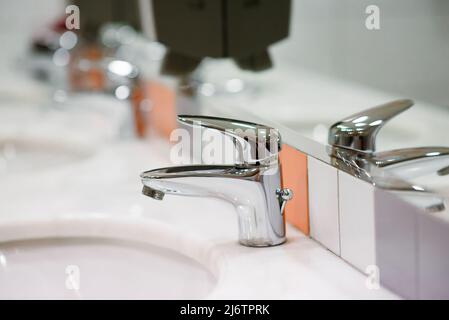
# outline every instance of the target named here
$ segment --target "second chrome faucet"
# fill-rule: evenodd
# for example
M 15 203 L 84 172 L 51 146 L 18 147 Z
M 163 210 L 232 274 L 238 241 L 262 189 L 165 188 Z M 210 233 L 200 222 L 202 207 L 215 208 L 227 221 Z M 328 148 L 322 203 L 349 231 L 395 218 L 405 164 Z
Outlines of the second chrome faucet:
M 434 147 L 419 147 L 382 151 L 376 151 L 376 136 L 380 129 L 392 118 L 413 106 L 413 100 L 397 100 L 366 110 L 362 111 L 332 125 L 329 132 L 329 152 L 332 164 L 342 170 L 381 188 L 393 191 L 410 192 L 416 197 L 418 192 L 427 196 L 431 196 L 432 200 L 430 205 L 426 204 L 425 209 L 431 211 L 439 211 L 445 208 L 445 200 L 439 197 L 433 202 L 433 193 L 438 191 L 432 186 L 417 184 L 406 179 L 421 172 L 432 174 L 438 177 L 444 168 L 434 173 L 432 163 L 435 159 L 449 158 L 449 148 L 444 146 Z M 401 176 L 399 172 L 408 172 L 406 177 Z
M 162 200 L 165 194 L 171 194 L 185 196 L 212 197 L 222 199 L 233 204 L 237 212 L 239 229 L 239 242 L 243 245 L 253 247 L 262 247 L 278 245 L 286 242 L 285 229 L 284 208 L 287 201 L 293 197 L 292 190 L 281 187 L 280 167 L 278 156 L 281 146 L 281 137 L 278 131 L 272 128 L 253 123 L 221 118 L 200 116 L 179 116 L 178 120 L 182 123 L 191 126 L 216 130 L 232 138 L 237 152 L 237 158 L 234 165 L 194 165 L 163 168 L 147 171 L 141 174 L 143 189 L 143 194 L 158 200 Z
M 328 142 L 331 147 L 329 151 L 334 160 L 334 165 L 350 173 L 365 173 L 365 175 L 369 175 L 374 169 L 390 167 L 417 160 L 428 159 L 449 155 L 449 147 L 421 147 L 407 148 L 385 151 L 380 152 L 376 151 L 376 136 L 380 129 L 392 118 L 413 106 L 414 102 L 407 99 L 393 101 L 367 110 L 362 111 L 332 125 L 329 131 L 329 135 Z M 363 178 L 363 174 L 359 177 Z

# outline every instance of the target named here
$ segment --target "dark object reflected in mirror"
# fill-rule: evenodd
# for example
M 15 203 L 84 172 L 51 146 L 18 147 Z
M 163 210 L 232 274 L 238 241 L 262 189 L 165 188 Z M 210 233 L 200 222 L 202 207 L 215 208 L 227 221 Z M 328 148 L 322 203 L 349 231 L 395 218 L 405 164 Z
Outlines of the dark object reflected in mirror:
M 261 71 L 271 68 L 273 64 L 268 51 L 269 46 L 287 37 L 289 32 L 291 0 L 280 0 L 276 1 L 266 0 L 195 0 L 153 0 L 154 22 L 158 41 L 167 46 L 170 51 L 162 71 L 171 74 L 181 74 L 189 72 L 199 64 L 203 58 L 233 58 L 241 69 L 254 71 Z

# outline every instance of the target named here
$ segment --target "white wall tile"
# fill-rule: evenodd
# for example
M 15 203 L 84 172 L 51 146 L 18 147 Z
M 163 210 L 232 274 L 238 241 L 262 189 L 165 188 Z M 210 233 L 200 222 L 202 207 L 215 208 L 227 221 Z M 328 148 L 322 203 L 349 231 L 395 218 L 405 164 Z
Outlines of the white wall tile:
M 419 214 L 418 259 L 418 277 L 419 299 L 449 299 L 449 224 L 447 217 L 449 214 L 449 209 L 446 209 L 445 212 L 433 213 L 425 213 Z
M 417 285 L 418 277 L 417 263 L 418 257 L 418 236 L 417 234 L 419 209 L 399 198 L 396 194 L 380 189 L 375 189 L 375 223 L 376 245 L 376 262 L 380 271 L 380 281 L 382 285 L 405 298 L 412 299 L 418 298 L 418 289 Z
M 375 264 L 375 236 L 374 213 L 374 186 L 366 182 L 352 176 L 342 171 L 338 173 L 339 181 L 339 206 L 340 228 L 341 257 L 361 271 L 365 273 L 367 266 Z
M 340 239 L 339 224 L 338 201 L 338 174 L 337 169 L 314 158 L 309 156 L 308 161 L 309 199 L 309 216 L 311 237 L 339 256 L 340 254 Z

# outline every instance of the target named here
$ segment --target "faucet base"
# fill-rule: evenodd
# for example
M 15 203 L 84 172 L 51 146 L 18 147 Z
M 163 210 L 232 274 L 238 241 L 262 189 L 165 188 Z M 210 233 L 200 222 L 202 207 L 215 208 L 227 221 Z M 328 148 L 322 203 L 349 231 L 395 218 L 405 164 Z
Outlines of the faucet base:
M 264 239 L 257 240 L 253 239 L 240 239 L 239 242 L 242 245 L 248 247 L 259 247 L 259 248 L 275 246 L 281 245 L 287 241 L 287 237 L 281 237 L 283 238 L 279 238 L 274 241 L 268 241 Z

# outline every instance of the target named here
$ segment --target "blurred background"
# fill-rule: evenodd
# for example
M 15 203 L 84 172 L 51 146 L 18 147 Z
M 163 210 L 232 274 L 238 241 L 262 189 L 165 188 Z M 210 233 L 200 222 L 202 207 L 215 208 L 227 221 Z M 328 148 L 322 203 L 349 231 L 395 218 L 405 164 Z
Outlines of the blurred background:
M 260 123 L 278 129 L 293 156 L 283 162 L 283 176 L 293 180 L 298 207 L 291 207 L 292 218 L 300 217 L 304 233 L 309 233 L 309 181 L 320 181 L 316 200 L 332 218 L 324 218 L 326 235 L 335 228 L 336 247 L 340 248 L 340 198 L 344 195 L 339 171 L 324 164 L 335 151 L 328 148 L 329 127 L 353 114 L 397 99 L 413 99 L 415 106 L 394 117 L 376 137 L 376 151 L 394 150 L 389 155 L 403 157 L 403 148 L 449 146 L 449 2 L 444 0 L 49 0 L 2 0 L 0 6 L 0 248 L 5 241 L 33 239 L 40 237 L 122 235 L 135 239 L 167 242 L 174 248 L 193 252 L 215 268 L 215 256 L 204 255 L 216 246 L 234 256 L 237 222 L 229 202 L 220 208 L 219 199 L 194 199 L 190 197 L 173 197 L 170 201 L 152 202 L 143 197 L 139 174 L 153 168 L 172 166 L 178 114 L 217 116 Z M 267 285 L 268 297 L 287 297 L 303 286 L 320 284 L 304 294 L 330 293 L 340 297 L 357 295 L 356 282 L 337 273 L 338 265 L 315 259 L 307 250 L 320 253 L 304 239 L 289 243 L 298 256 L 286 250 L 256 253 L 248 256 L 272 262 L 260 269 L 260 263 L 254 259 L 256 269 L 241 258 L 234 270 L 247 270 L 255 282 L 246 282 L 248 276 L 235 277 L 236 285 L 228 288 L 245 296 L 272 282 L 281 291 L 279 295 Z M 109 284 L 115 284 L 129 296 L 140 295 L 140 282 L 149 272 L 168 298 L 178 294 L 171 282 L 185 286 L 179 295 L 192 297 L 192 289 L 199 290 L 198 297 L 210 289 L 206 278 L 195 278 L 193 270 L 175 261 L 173 269 L 129 262 L 120 250 L 110 256 L 111 269 L 103 266 L 104 252 L 97 250 L 82 256 L 99 263 L 90 283 L 101 297 L 115 296 Z M 447 274 L 446 242 L 440 241 L 436 252 L 433 240 L 425 245 L 433 250 L 417 250 L 418 220 L 414 215 L 405 225 L 401 209 L 391 206 L 399 212 L 397 227 L 386 219 L 387 229 L 404 230 L 406 237 L 395 236 L 384 241 L 395 262 L 399 252 L 409 251 L 394 270 L 401 270 L 400 284 L 415 286 L 418 280 L 407 276 L 410 269 L 425 270 L 419 262 L 425 261 L 436 284 L 447 289 L 439 276 Z M 0 296 L 23 295 L 24 287 L 46 293 L 51 284 L 45 277 L 12 275 L 16 247 L 11 246 L 11 250 L 0 254 L 0 283 Z M 426 166 L 421 164 L 385 174 L 402 180 L 415 179 L 420 191 L 425 190 L 421 185 L 449 194 L 447 158 Z M 348 191 L 348 206 L 354 214 L 355 243 L 364 257 L 367 251 L 357 237 L 367 225 L 374 234 L 374 188 L 369 184 L 369 198 L 356 196 L 355 206 L 352 201 L 359 188 L 356 178 Z M 372 120 L 368 115 L 358 115 L 352 121 L 355 133 L 384 125 L 388 118 Z M 313 272 L 277 283 L 279 269 L 285 267 Z M 196 237 L 207 239 L 204 251 L 182 237 L 183 230 Z M 33 276 L 36 260 L 47 273 L 46 254 L 40 255 L 39 249 L 29 265 Z M 189 160 L 182 164 L 203 162 L 201 149 L 190 148 Z M 441 148 L 425 148 L 422 158 L 442 156 Z M 370 221 L 359 229 L 358 221 L 365 208 Z M 146 217 L 157 222 L 148 232 L 143 228 Z M 72 251 L 62 248 L 61 254 L 72 265 Z M 393 244 L 400 237 L 408 250 L 394 249 Z M 245 205 L 240 209 L 251 221 L 251 205 Z M 110 274 L 102 286 L 97 284 L 98 275 Z M 445 240 L 446 228 L 434 236 Z M 49 277 L 57 289 L 63 281 Z M 27 266 L 17 254 L 19 269 Z M 107 224 L 110 218 L 117 222 L 115 229 Z M 150 296 L 160 296 L 156 285 Z M 307 171 L 308 160 L 317 168 Z M 415 159 L 417 150 L 411 149 L 410 157 Z M 329 280 L 329 289 L 319 289 Z M 420 261 L 414 254 L 425 253 Z M 27 286 L 16 285 L 16 278 Z M 345 292 L 344 280 L 351 287 Z M 378 201 L 388 208 L 390 202 Z M 168 225 L 177 227 L 168 233 Z M 369 290 L 368 296 L 379 294 Z M 354 160 L 357 173 L 360 165 Z M 364 279 L 360 278 L 365 295 Z
M 442 0 L 402 0 L 392 1 L 322 0 L 318 2 L 311 0 L 294 0 L 292 4 L 290 37 L 272 48 L 272 54 L 277 64 L 306 67 L 314 71 L 353 81 L 444 106 L 449 105 L 448 98 L 449 43 L 447 37 L 449 25 L 449 2 Z M 45 0 L 38 3 L 30 0 L 4 1 L 0 4 L 0 38 L 3 44 L 1 67 L 24 54 L 30 44 L 31 36 L 36 29 L 44 27 L 64 15 L 67 2 L 59 0 Z M 370 31 L 364 27 L 366 17 L 365 8 L 373 4 L 380 7 L 380 30 Z
M 357 111 L 398 98 L 415 99 L 416 107 L 402 116 L 402 120 L 382 131 L 379 140 L 380 149 L 449 143 L 445 129 L 449 118 L 449 44 L 447 40 L 449 24 L 449 4 L 444 0 L 400 0 L 394 1 L 336 0 L 283 0 L 275 3 L 265 0 L 241 0 L 217 1 L 187 0 L 83 1 L 46 0 L 42 1 L 20 0 L 0 3 L 0 40 L 2 44 L 0 55 L 0 128 L 5 136 L 25 128 L 41 133 L 55 127 L 73 137 L 85 135 L 84 143 L 99 139 L 146 138 L 151 135 L 167 137 L 177 125 L 175 119 L 178 113 L 199 113 L 230 116 L 249 120 L 258 119 L 303 135 L 320 144 L 326 144 L 328 127 L 333 123 Z M 68 30 L 66 23 L 71 12 L 65 12 L 73 4 L 79 8 L 80 29 Z M 378 10 L 374 30 L 366 25 L 374 17 L 369 8 L 374 7 Z M 40 121 L 33 120 L 31 114 L 39 110 Z M 432 132 L 427 129 L 431 122 Z

